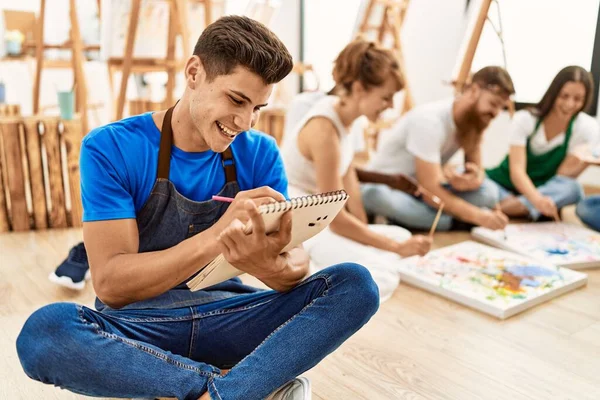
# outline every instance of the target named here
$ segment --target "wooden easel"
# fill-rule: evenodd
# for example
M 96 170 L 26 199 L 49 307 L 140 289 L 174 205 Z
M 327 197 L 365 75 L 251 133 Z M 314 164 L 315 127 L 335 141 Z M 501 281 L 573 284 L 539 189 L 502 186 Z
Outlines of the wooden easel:
M 468 81 L 474 57 L 488 14 L 491 3 L 494 0 L 482 0 L 480 7 L 479 12 L 471 30 L 471 35 L 466 45 L 466 50 L 464 51 L 462 60 L 456 74 L 453 78 L 452 82 L 457 92 L 461 92 L 464 86 Z
M 384 45 L 390 36 L 392 40 L 391 47 L 396 56 L 402 74 L 405 80 L 404 95 L 404 102 L 399 114 L 404 114 L 412 108 L 414 104 L 407 78 L 405 65 L 401 41 L 401 28 L 404 21 L 410 0 L 369 0 L 356 36 L 370 40 L 374 40 Z M 379 132 L 384 129 L 392 125 L 395 119 L 369 124 L 365 129 L 363 134 L 366 146 L 366 152 L 357 152 L 357 162 L 366 162 L 370 157 L 369 153 L 376 149 Z M 373 23 L 374 15 L 381 15 L 381 20 Z
M 470 35 L 465 50 L 462 54 L 462 59 L 460 62 L 460 66 L 455 71 L 452 81 L 456 93 L 461 93 L 465 86 L 469 81 L 473 61 L 477 48 L 485 23 L 488 18 L 488 15 L 491 4 L 494 0 L 482 0 L 477 17 L 467 31 L 467 35 Z M 514 101 L 510 100 L 508 103 L 508 110 L 511 116 L 515 113 L 515 106 Z
M 169 0 L 169 23 L 166 59 L 148 58 L 137 58 L 133 55 L 141 4 L 141 0 L 133 0 L 123 58 L 109 58 L 108 63 L 110 82 L 112 88 L 112 75 L 116 69 L 121 69 L 122 73 L 119 92 L 116 104 L 115 115 L 116 120 L 123 118 L 123 114 L 127 85 L 130 74 L 134 72 L 166 71 L 168 75 L 165 104 L 169 106 L 173 105 L 173 92 L 175 85 L 175 73 L 183 67 L 183 60 L 179 61 L 175 60 L 175 48 L 177 35 L 181 35 L 184 53 L 189 50 L 189 32 L 187 24 L 186 12 L 189 0 Z M 203 4 L 205 13 L 205 27 L 212 23 L 212 7 L 211 0 L 193 0 Z
M 391 35 L 392 41 L 392 48 L 397 58 L 402 73 L 405 79 L 404 98 L 404 102 L 402 110 L 402 114 L 408 111 L 414 106 L 414 102 L 407 81 L 406 71 L 401 41 L 401 30 L 406 14 L 410 0 L 369 0 L 361 23 L 358 30 L 357 36 L 361 36 L 368 38 L 370 33 L 376 33 L 376 39 L 379 43 L 384 44 L 388 35 Z M 380 23 L 373 24 L 371 20 L 376 11 L 377 6 L 382 7 L 382 18 Z
M 69 39 L 66 43 L 59 45 L 48 45 L 44 43 L 44 22 L 45 16 L 46 0 L 41 0 L 40 9 L 40 15 L 38 20 L 35 46 L 36 62 L 36 70 L 34 79 L 33 98 L 33 112 L 36 116 L 40 110 L 40 86 L 42 69 L 46 66 L 61 67 L 69 66 L 59 63 L 48 63 L 44 58 L 44 50 L 49 49 L 64 49 L 71 50 L 72 55 L 70 67 L 73 69 L 76 105 L 76 110 L 80 115 L 83 135 L 88 133 L 87 104 L 87 88 L 83 68 L 83 50 L 99 50 L 99 46 L 83 46 L 77 17 L 76 4 L 75 0 L 70 0 L 70 6 L 69 13 L 71 26 Z

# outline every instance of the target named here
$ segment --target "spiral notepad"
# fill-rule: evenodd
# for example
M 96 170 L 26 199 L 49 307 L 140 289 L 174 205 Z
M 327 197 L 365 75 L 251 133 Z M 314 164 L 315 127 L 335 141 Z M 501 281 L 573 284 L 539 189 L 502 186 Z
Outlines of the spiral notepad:
M 270 233 L 278 230 L 281 216 L 288 211 L 292 211 L 292 238 L 290 242 L 283 250 L 283 253 L 298 245 L 317 234 L 327 227 L 346 203 L 348 196 L 344 190 L 330 192 L 293 198 L 286 201 L 262 205 L 258 208 L 265 224 L 266 233 Z M 208 264 L 194 277 L 187 282 L 187 286 L 193 291 L 198 291 L 244 273 L 227 262 L 222 254 Z

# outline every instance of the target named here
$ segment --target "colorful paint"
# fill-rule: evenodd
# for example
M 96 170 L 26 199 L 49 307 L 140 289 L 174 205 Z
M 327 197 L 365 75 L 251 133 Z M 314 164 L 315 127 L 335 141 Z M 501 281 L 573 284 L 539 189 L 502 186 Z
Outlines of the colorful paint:
M 527 308 L 529 304 L 541 297 L 548 298 L 555 297 L 555 293 L 573 284 L 584 284 L 587 276 L 581 273 L 539 262 L 523 256 L 474 242 L 468 241 L 434 251 L 423 257 L 412 257 L 402 261 L 400 271 L 403 281 L 432 291 L 502 318 L 511 315 L 514 310 Z
M 576 269 L 585 268 L 600 267 L 600 233 L 588 229 L 577 225 L 565 223 L 545 222 L 546 223 L 522 224 L 509 224 L 506 229 L 506 241 L 502 231 L 494 231 L 484 228 L 474 228 L 472 232 L 474 237 L 487 243 L 537 259 L 544 262 Z

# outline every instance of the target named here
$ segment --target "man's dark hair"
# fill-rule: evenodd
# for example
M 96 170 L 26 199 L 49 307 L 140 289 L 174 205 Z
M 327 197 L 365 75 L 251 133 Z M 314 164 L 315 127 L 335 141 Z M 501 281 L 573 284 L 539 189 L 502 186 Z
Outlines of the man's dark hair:
M 214 80 L 217 76 L 230 74 L 238 66 L 244 67 L 260 76 L 266 84 L 272 84 L 280 81 L 289 74 L 293 66 L 292 58 L 288 50 L 275 34 L 264 25 L 257 21 L 244 16 L 225 16 L 210 24 L 202 33 L 195 46 L 194 55 L 198 56 L 202 62 L 209 81 Z
M 479 70 L 472 76 L 471 83 L 476 84 L 485 89 L 489 89 L 499 94 L 507 96 L 513 95 L 515 91 L 513 82 L 508 72 L 504 68 L 496 66 L 488 66 Z

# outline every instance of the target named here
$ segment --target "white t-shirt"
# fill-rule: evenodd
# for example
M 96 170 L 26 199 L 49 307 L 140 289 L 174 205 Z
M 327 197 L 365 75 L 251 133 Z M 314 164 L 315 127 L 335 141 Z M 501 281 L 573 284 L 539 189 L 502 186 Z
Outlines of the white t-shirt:
M 460 148 L 456 135 L 456 128 L 452 111 L 454 98 L 451 98 L 417 107 L 408 112 L 405 116 L 401 118 L 390 128 L 384 131 L 380 132 L 377 149 L 367 166 L 369 170 L 390 174 L 402 173 L 413 177 L 416 171 L 415 164 L 415 157 L 431 163 L 438 163 L 443 166 Z
M 526 146 L 527 139 L 532 135 L 530 146 L 532 152 L 537 155 L 545 153 L 564 144 L 567 133 L 563 132 L 548 141 L 545 134 L 544 124 L 540 124 L 537 130 L 534 132 L 538 118 L 532 114 L 527 110 L 522 110 L 515 113 L 511 123 L 511 131 L 510 144 L 518 146 Z M 578 146 L 585 144 L 592 144 L 597 142 L 600 135 L 600 126 L 594 118 L 587 114 L 580 112 L 573 122 L 571 137 L 568 144 L 567 153 L 571 153 Z

